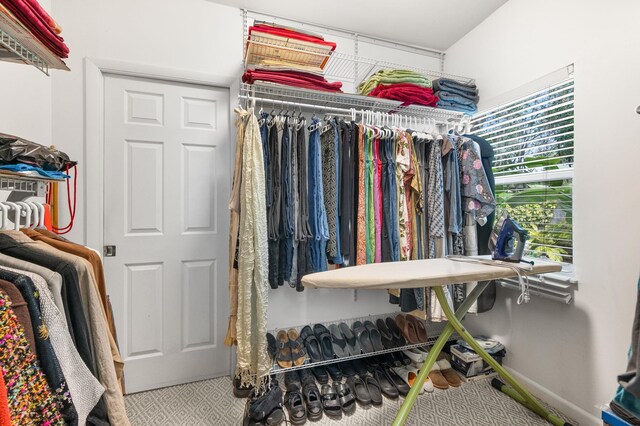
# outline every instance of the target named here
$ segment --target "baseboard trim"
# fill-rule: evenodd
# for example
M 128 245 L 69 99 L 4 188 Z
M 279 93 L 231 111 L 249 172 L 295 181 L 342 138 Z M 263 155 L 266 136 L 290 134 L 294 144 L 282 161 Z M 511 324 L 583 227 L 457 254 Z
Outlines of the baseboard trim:
M 575 421 L 581 426 L 602 426 L 602 420 L 547 389 L 539 384 L 518 372 L 506 366 L 505 369 L 524 385 L 527 390 L 532 394 L 561 412 L 563 414 Z

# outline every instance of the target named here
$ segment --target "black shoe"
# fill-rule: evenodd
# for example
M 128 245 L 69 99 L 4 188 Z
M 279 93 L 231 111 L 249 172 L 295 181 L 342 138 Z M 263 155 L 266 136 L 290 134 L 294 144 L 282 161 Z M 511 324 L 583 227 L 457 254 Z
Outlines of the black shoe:
M 353 325 L 353 330 L 355 335 L 357 339 L 360 344 L 363 353 L 370 353 L 374 352 L 374 347 L 371 340 L 369 331 L 360 321 L 356 321 Z
M 312 362 L 319 362 L 324 361 L 324 358 L 320 344 L 320 343 L 313 332 L 310 326 L 305 326 L 301 331 L 299 336 L 303 341 L 308 355 Z
M 357 402 L 366 407 L 367 406 L 371 405 L 372 401 L 364 379 L 359 377 L 351 377 L 347 380 L 347 384 L 351 389 L 353 394 L 355 395 Z
M 285 397 L 285 407 L 287 408 L 289 420 L 292 424 L 297 426 L 305 424 L 307 420 L 307 412 L 302 394 L 298 389 L 293 391 L 288 391 Z
M 343 376 L 350 377 L 354 376 L 356 373 L 352 363 L 349 361 L 345 361 L 341 363 L 340 362 L 339 366 L 343 374 Z
M 236 377 L 233 381 L 233 393 L 235 397 L 240 398 L 247 398 L 250 396 L 252 389 L 253 391 L 253 386 L 250 385 L 246 387 L 241 386 L 240 379 Z
M 388 398 L 393 399 L 398 398 L 399 394 L 398 390 L 388 378 L 382 369 L 380 369 L 375 371 L 373 375 L 380 387 L 382 394 Z
M 317 324 L 313 326 L 313 331 L 320 345 L 324 359 L 326 360 L 330 360 L 335 358 L 335 354 L 333 349 L 333 345 L 330 332 L 323 324 Z
M 403 359 L 400 355 L 400 352 L 394 352 L 393 351 L 392 356 L 394 360 L 393 366 L 396 367 L 400 367 L 404 365 L 404 363 Z
M 374 406 L 380 406 L 382 403 L 382 396 L 381 387 L 375 378 L 371 376 L 367 376 L 364 380 L 371 399 L 371 401 Z
M 335 364 L 330 364 L 326 365 L 327 371 L 328 369 L 329 374 L 334 381 L 339 381 L 341 380 L 343 376 L 342 372 L 338 366 L 338 365 L 334 363 Z
M 362 377 L 366 375 L 368 371 L 368 370 L 367 366 L 363 360 L 363 358 L 358 358 L 351 361 L 356 373 Z
M 329 376 L 327 371 L 325 367 L 323 366 L 312 367 L 312 371 L 315 377 L 320 384 L 327 384 L 329 380 Z
M 292 371 L 286 371 L 284 379 L 285 383 L 285 387 L 287 391 L 296 391 L 294 390 L 300 391 L 302 388 L 299 372 L 296 370 Z
M 323 409 L 325 414 L 329 417 L 336 419 L 340 419 L 342 416 L 342 410 L 339 398 L 336 390 L 333 384 L 323 384 L 322 387 L 322 393 Z
M 266 424 L 273 425 L 280 424 L 285 416 L 280 416 L 279 409 L 281 412 L 282 402 L 282 391 L 277 381 L 273 380 L 267 385 L 268 389 L 260 395 L 256 395 L 255 389 L 252 391 L 247 402 L 246 415 L 245 420 L 246 424 Z
M 409 365 L 413 362 L 412 361 L 405 353 L 401 351 L 397 351 L 399 352 L 396 352 L 397 356 L 401 361 L 403 365 Z
M 385 323 L 385 321 L 379 318 L 376 322 L 376 326 L 380 333 L 383 346 L 387 349 L 391 349 L 396 347 L 396 344 L 393 339 L 393 335 Z
M 276 340 L 274 336 L 270 333 L 266 334 L 268 352 L 272 361 L 275 360 L 276 354 Z
M 394 356 L 394 353 L 385 353 L 384 356 L 385 362 L 385 366 L 390 367 L 399 367 L 403 365 L 401 361 L 402 360 L 400 360 Z
M 369 336 L 375 351 L 383 351 L 385 348 L 382 342 L 381 333 L 374 324 L 370 321 L 365 321 L 364 326 L 369 332 Z
M 405 346 L 407 343 L 401 331 L 395 322 L 394 318 L 390 317 L 385 318 L 385 323 L 392 335 L 393 341 L 397 347 Z
M 364 364 L 366 365 L 368 373 L 369 372 L 371 372 L 380 367 L 380 364 L 377 358 L 378 357 L 369 356 L 371 357 L 368 357 L 364 358 Z M 359 376 L 364 377 L 364 374 Z
M 306 404 L 307 412 L 307 416 L 309 420 L 314 421 L 321 419 L 323 414 L 321 394 L 314 377 L 307 369 L 300 370 L 300 376 L 302 384 L 302 393 Z
M 389 368 L 384 370 L 388 380 L 395 386 L 398 391 L 400 395 L 405 396 L 409 393 L 410 387 L 394 370 Z

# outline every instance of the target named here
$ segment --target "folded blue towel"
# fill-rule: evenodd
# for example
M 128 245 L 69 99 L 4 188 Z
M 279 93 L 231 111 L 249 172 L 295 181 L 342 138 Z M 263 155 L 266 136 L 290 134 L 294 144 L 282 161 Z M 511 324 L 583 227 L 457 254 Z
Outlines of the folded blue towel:
M 6 165 L 0 166 L 0 170 L 6 170 L 14 172 L 29 172 L 34 171 L 43 176 L 52 179 L 67 179 L 71 177 L 63 172 L 55 171 L 47 171 L 40 168 L 28 164 L 20 163 L 16 164 Z
M 471 95 L 470 92 L 456 88 L 452 87 L 448 87 L 446 88 L 440 88 L 440 93 L 446 93 L 450 95 L 457 95 L 464 98 L 469 100 L 477 104 L 479 101 L 479 97 L 476 93 L 476 95 Z
M 470 105 L 466 105 L 454 102 L 439 100 L 435 107 L 454 111 L 463 112 L 468 115 L 474 115 L 477 111 L 477 106 L 474 104 Z
M 449 92 L 445 91 L 441 91 L 434 94 L 441 100 L 447 102 L 451 102 L 469 106 L 475 106 L 476 102 L 466 97 L 461 96 L 454 93 Z
M 459 94 L 463 94 L 468 97 L 473 98 L 478 97 L 478 89 L 476 85 L 472 83 L 468 84 L 461 83 L 455 80 L 445 78 L 441 78 L 433 81 L 433 91 L 450 91 L 455 92 Z

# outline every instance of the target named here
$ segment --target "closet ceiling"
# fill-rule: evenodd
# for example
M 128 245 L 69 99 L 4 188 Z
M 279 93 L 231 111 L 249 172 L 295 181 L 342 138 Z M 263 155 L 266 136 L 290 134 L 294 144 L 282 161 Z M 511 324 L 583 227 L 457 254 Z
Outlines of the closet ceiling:
M 482 22 L 487 17 L 504 4 L 508 0 L 429 0 L 361 1 L 327 0 L 304 2 L 297 0 L 280 0 L 267 2 L 256 0 L 209 0 L 214 2 L 240 8 L 245 8 L 263 13 L 351 31 L 382 38 L 440 50 L 445 50 Z

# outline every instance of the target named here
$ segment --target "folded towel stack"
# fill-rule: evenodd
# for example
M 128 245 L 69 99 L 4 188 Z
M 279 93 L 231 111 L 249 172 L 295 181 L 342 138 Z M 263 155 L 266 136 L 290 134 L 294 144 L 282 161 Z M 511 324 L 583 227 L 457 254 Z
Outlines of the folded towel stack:
M 367 96 L 376 97 L 395 100 L 402 101 L 404 106 L 415 104 L 427 106 L 435 106 L 438 101 L 438 97 L 434 96 L 433 90 L 427 87 L 423 87 L 415 84 L 407 83 L 398 83 L 390 85 L 380 84 Z
M 257 81 L 269 82 L 309 89 L 336 92 L 341 92 L 342 82 L 329 83 L 323 76 L 323 71 L 329 56 L 336 47 L 336 43 L 327 41 L 319 35 L 279 25 L 256 22 L 249 30 L 249 41 L 255 39 L 260 44 L 247 43 L 247 63 L 253 65 L 256 69 L 248 69 L 243 76 L 243 82 L 251 84 Z M 322 55 L 316 52 L 325 52 Z M 309 48 L 308 53 L 304 48 Z
M 336 82 L 330 83 L 323 77 L 319 75 L 300 71 L 274 71 L 257 69 L 253 70 L 249 69 L 243 74 L 242 81 L 251 85 L 257 81 L 262 81 L 292 86 L 308 89 L 333 92 L 341 92 L 342 82 Z
M 373 74 L 358 86 L 358 92 L 364 95 L 395 100 L 402 101 L 404 105 L 416 104 L 430 106 L 435 106 L 437 99 L 434 95 L 431 81 L 428 77 L 413 71 L 407 70 L 394 69 L 390 70 L 381 70 Z
M 462 112 L 471 115 L 477 112 L 477 104 L 479 99 L 477 86 L 473 83 L 461 83 L 454 80 L 443 78 L 433 81 L 433 87 L 435 91 L 435 95 L 440 99 L 437 102 L 437 107 Z

